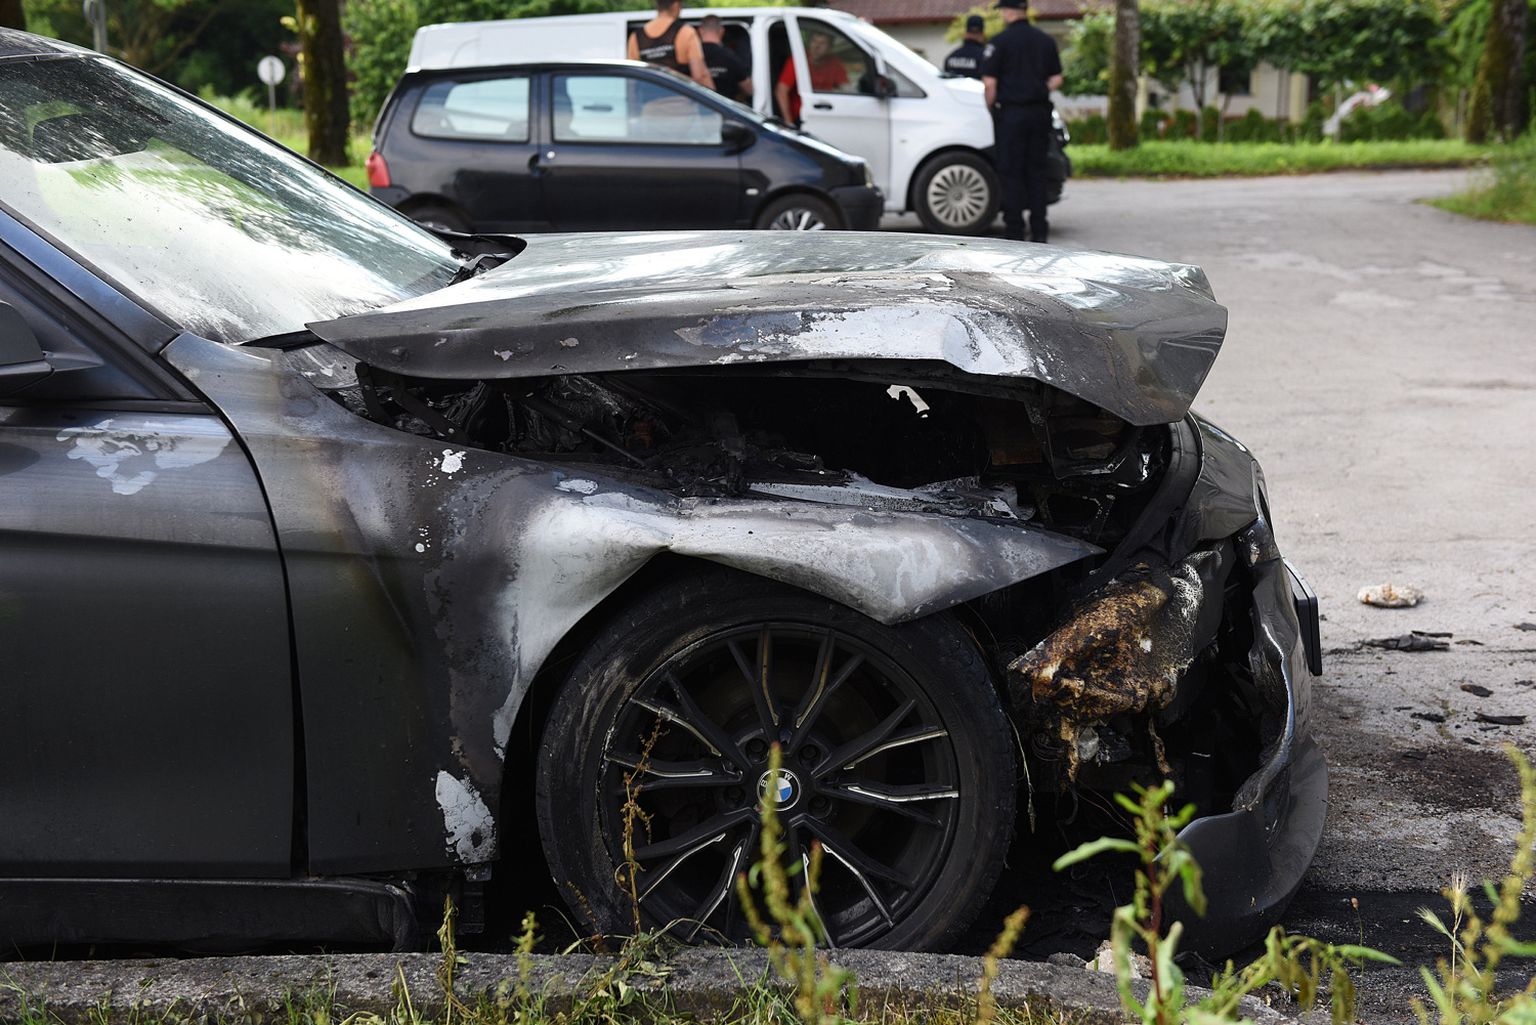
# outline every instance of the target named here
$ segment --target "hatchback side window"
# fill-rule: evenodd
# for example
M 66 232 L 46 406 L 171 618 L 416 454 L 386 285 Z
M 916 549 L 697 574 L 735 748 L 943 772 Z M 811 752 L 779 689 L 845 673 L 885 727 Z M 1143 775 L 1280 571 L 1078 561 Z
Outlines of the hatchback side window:
M 423 91 L 412 119 L 411 128 L 415 134 L 428 137 L 526 142 L 529 138 L 529 77 L 519 76 L 461 81 L 447 80 L 434 82 Z
M 611 75 L 557 75 L 554 80 L 553 115 L 553 138 L 558 142 L 608 142 L 717 145 L 721 142 L 722 115 L 712 108 L 668 86 L 644 79 Z
M 839 29 L 828 23 L 812 18 L 800 17 L 798 21 L 810 76 L 812 92 L 842 94 L 875 94 L 876 63 L 865 50 Z

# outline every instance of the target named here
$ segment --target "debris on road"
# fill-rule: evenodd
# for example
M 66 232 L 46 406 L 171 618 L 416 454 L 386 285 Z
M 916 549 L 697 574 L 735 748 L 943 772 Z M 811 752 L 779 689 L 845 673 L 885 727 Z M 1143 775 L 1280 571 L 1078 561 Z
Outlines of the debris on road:
M 1379 607 L 1389 608 L 1412 607 L 1419 604 L 1424 596 L 1420 589 L 1406 585 L 1398 585 L 1388 582 L 1383 584 L 1368 586 L 1361 589 L 1357 599 L 1362 603 Z
M 1483 698 L 1489 697 L 1493 694 L 1492 690 L 1482 685 L 1470 683 L 1462 683 L 1459 688 L 1465 692 Z
M 1412 718 L 1434 723 L 1442 723 L 1446 722 L 1447 716 L 1441 713 L 1425 712 L 1416 712 L 1411 714 Z
M 1489 714 L 1478 711 L 1475 715 L 1477 721 L 1494 725 L 1507 726 L 1513 726 L 1524 725 L 1527 721 L 1527 716 L 1516 714 Z
M 1435 632 L 1411 631 L 1410 633 L 1394 637 L 1380 638 L 1363 641 L 1361 645 L 1372 647 L 1409 652 L 1449 650 L 1452 634 L 1448 632 Z
M 1515 629 L 1523 631 L 1536 631 L 1536 623 L 1528 622 L 1521 622 L 1513 625 Z

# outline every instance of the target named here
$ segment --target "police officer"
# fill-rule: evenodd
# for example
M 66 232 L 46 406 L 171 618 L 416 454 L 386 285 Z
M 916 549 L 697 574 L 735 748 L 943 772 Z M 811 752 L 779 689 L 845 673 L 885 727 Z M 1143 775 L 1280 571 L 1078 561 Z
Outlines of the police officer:
M 703 56 L 706 66 L 712 77 L 715 90 L 722 95 L 733 100 L 743 93 L 749 97 L 752 93 L 753 85 L 748 68 L 735 53 L 724 44 L 724 24 L 718 15 L 710 14 L 701 19 L 697 30 L 702 43 Z
M 1060 55 L 1054 39 L 1027 21 L 1027 0 L 996 0 L 1006 25 L 986 49 L 981 71 L 987 105 L 994 113 L 997 161 L 1006 239 L 1025 239 L 1023 208 L 1029 206 L 1029 240 L 1047 242 L 1047 163 L 1052 127 L 1052 107 L 1050 92 L 1062 83 Z
M 986 39 L 984 18 L 978 15 L 971 15 L 966 19 L 964 41 L 944 61 L 943 69 L 945 73 L 976 79 L 981 78 L 981 63 L 984 55 Z

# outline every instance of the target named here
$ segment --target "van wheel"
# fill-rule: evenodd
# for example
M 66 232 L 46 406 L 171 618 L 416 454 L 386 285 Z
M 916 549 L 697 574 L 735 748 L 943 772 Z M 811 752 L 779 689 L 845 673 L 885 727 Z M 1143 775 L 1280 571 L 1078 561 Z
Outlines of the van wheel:
M 406 211 L 407 215 L 416 222 L 429 230 L 465 233 L 470 232 L 470 227 L 466 219 L 456 211 L 444 206 L 436 205 L 424 205 Z
M 999 207 L 1000 193 L 998 180 L 992 164 L 979 154 L 955 151 L 933 158 L 921 167 L 917 175 L 914 191 L 917 215 L 928 230 L 939 233 L 973 235 L 982 233 L 993 223 Z
M 756 219 L 755 228 L 767 230 L 810 231 L 829 230 L 841 227 L 841 218 L 831 203 L 811 195 L 793 194 L 775 200 L 766 205 Z

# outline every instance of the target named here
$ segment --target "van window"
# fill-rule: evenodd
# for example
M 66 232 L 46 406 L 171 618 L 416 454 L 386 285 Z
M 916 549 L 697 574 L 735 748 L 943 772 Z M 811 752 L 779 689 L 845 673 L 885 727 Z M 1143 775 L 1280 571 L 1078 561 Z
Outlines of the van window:
M 554 80 L 553 115 L 553 138 L 560 142 L 611 142 L 716 145 L 721 142 L 722 114 L 668 86 L 643 79 L 617 75 L 557 75 Z
M 505 141 L 526 142 L 529 138 L 529 79 L 525 76 L 459 81 L 447 80 L 434 82 L 423 91 L 410 127 L 416 135 L 439 138 L 494 139 Z
M 876 75 L 875 63 L 868 53 L 841 30 L 828 23 L 814 18 L 800 17 L 798 23 L 811 80 L 811 91 L 817 93 L 874 95 Z

